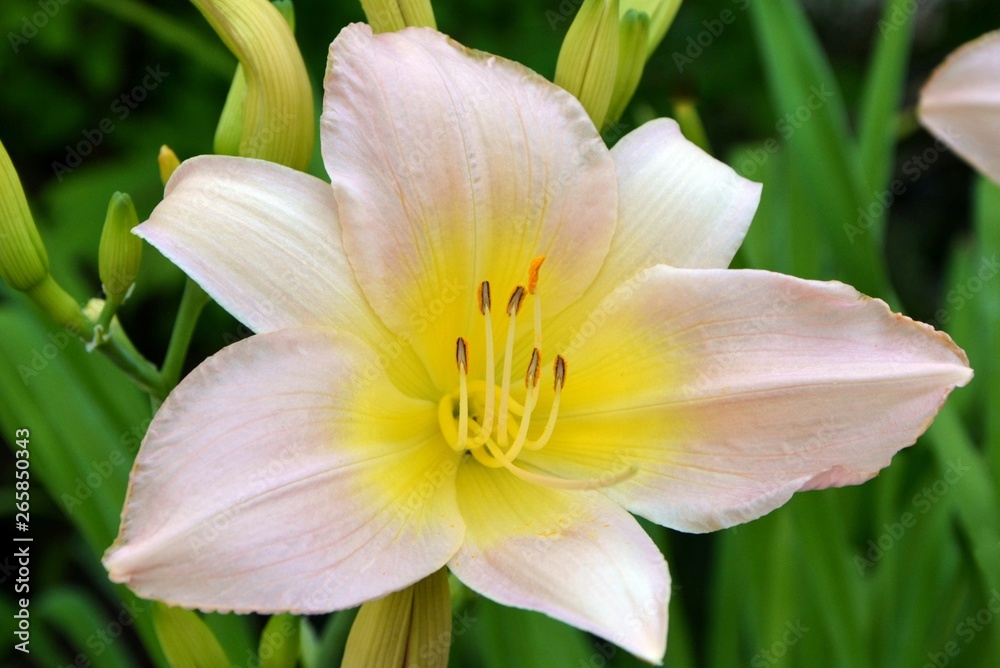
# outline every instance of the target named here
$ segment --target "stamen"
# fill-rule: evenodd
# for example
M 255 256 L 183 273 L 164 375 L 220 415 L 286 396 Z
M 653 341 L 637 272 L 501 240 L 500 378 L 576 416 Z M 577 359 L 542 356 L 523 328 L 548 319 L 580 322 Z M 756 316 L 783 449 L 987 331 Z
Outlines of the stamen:
M 534 295 L 538 280 L 540 267 L 544 262 L 547 256 L 543 255 L 540 255 L 533 260 L 530 265 L 529 270 L 528 292 Z
M 534 304 L 534 347 L 540 349 L 542 344 L 541 307 L 540 296 L 536 291 L 539 278 L 539 274 L 540 268 L 546 258 L 544 254 L 534 259 L 529 268 L 528 292 L 532 295 Z
M 523 285 L 518 285 L 512 292 L 507 308 L 507 314 L 512 317 L 514 317 L 519 313 L 525 293 L 525 289 Z
M 525 381 L 527 392 L 525 404 L 525 411 L 513 444 L 506 454 L 506 458 L 511 462 L 516 459 L 527 440 L 527 434 L 533 410 L 537 402 L 538 394 L 537 388 L 540 375 L 540 351 L 535 347 L 528 367 Z
M 467 380 L 468 370 L 468 343 L 464 338 L 458 337 L 456 345 L 456 358 L 460 379 L 460 398 L 459 421 L 456 450 L 464 450 L 468 441 L 468 422 L 469 406 Z
M 507 313 L 510 318 L 508 334 L 506 344 L 502 382 L 500 404 L 497 417 L 497 438 L 500 446 L 505 447 L 508 441 L 507 427 L 510 386 L 510 377 L 516 328 L 516 317 L 520 309 L 525 293 L 525 287 L 519 284 L 512 293 L 507 306 Z
M 477 398 L 485 397 L 482 425 L 474 437 L 470 439 L 469 343 L 461 337 L 456 340 L 456 359 L 460 383 L 457 427 L 455 419 L 454 395 L 444 396 L 439 404 L 439 420 L 446 442 L 457 451 L 469 451 L 480 464 L 490 468 L 504 468 L 518 478 L 531 484 L 562 490 L 589 490 L 612 486 L 637 473 L 635 465 L 628 465 L 624 469 L 589 480 L 574 480 L 534 473 L 517 466 L 514 462 L 525 448 L 535 450 L 542 448 L 551 438 L 558 415 L 562 390 L 566 379 L 566 362 L 562 356 L 557 356 L 554 365 L 553 401 L 543 433 L 535 442 L 527 439 L 533 412 L 538 402 L 541 371 L 541 307 L 538 292 L 539 270 L 546 257 L 541 255 L 531 263 L 527 288 L 520 284 L 513 290 L 505 310 L 510 319 L 505 349 L 501 386 L 497 388 L 495 377 L 494 343 L 491 316 L 491 293 L 488 281 L 481 282 L 478 292 L 478 304 L 485 323 L 486 381 L 476 380 L 470 384 Z M 525 375 L 526 396 L 523 406 L 512 398 L 510 385 L 516 330 L 516 319 L 526 294 L 531 294 L 534 302 L 535 345 Z M 496 420 L 496 439 L 491 438 Z M 498 407 L 496 393 L 498 388 L 500 392 Z M 511 437 L 514 443 L 506 447 Z
M 589 480 L 577 480 L 554 477 L 530 472 L 517 466 L 504 454 L 497 444 L 490 439 L 486 442 L 490 453 L 496 461 L 507 470 L 520 479 L 535 485 L 557 489 L 568 490 L 589 490 L 612 486 L 636 474 L 638 469 L 632 464 L 620 471 Z M 484 453 L 477 454 L 473 452 L 477 460 L 492 468 L 498 468 L 493 462 L 488 463 Z
M 540 375 L 540 366 L 541 360 L 539 348 L 535 348 L 533 351 L 526 374 L 525 383 L 526 388 L 531 392 L 538 386 Z
M 537 450 L 545 446 L 550 439 L 554 430 L 560 404 L 561 390 L 565 382 L 566 374 L 566 364 L 563 356 L 557 356 L 553 369 L 554 377 L 554 397 L 546 425 L 542 434 L 537 440 L 525 443 L 524 447 L 530 450 Z
M 489 437 L 492 431 L 495 409 L 495 365 L 493 331 L 491 319 L 491 297 L 489 281 L 483 281 L 479 288 L 478 295 L 480 310 L 484 316 L 485 326 L 486 364 L 486 390 L 485 394 L 486 400 L 482 425 L 479 433 L 472 443 L 476 446 L 482 446 Z
M 478 301 L 481 314 L 486 315 L 491 309 L 491 303 L 490 286 L 488 281 L 484 281 L 480 286 L 478 292 Z

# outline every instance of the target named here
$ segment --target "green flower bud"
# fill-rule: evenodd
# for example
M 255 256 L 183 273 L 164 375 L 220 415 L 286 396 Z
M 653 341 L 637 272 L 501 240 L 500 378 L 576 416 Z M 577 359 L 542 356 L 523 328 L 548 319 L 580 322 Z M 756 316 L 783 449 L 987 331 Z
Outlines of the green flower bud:
M 620 34 L 618 0 L 584 0 L 566 35 L 559 54 L 554 82 L 579 99 L 596 126 L 601 129 L 610 107 L 618 68 Z
M 623 18 L 631 9 L 648 14 L 650 23 L 646 51 L 646 59 L 648 59 L 659 45 L 673 21 L 680 7 L 682 0 L 621 0 L 621 14 Z
M 300 649 L 301 626 L 303 622 L 292 613 L 271 616 L 262 632 L 259 643 L 258 656 L 260 660 L 260 668 L 295 668 L 298 664 Z
M 49 265 L 46 251 L 37 230 L 18 176 L 4 146 L 0 142 L 0 276 L 13 288 L 20 291 L 27 291 L 42 282 L 49 275 Z
M 156 634 L 168 663 L 175 668 L 195 668 L 201 666 L 230 666 L 230 662 L 214 634 L 196 613 L 189 610 L 169 607 L 159 602 L 153 602 L 153 621 Z
M 711 155 L 712 151 L 700 116 L 694 103 L 688 100 L 675 100 L 674 105 L 674 116 L 684 137 Z
M 421 668 L 447 668 L 449 656 L 452 614 L 447 571 L 442 569 L 404 590 L 362 605 L 349 634 L 341 668 L 359 668 L 373 666 L 388 668 L 408 668 L 415 657 L 420 657 Z
M 110 201 L 99 247 L 99 273 L 108 302 L 115 307 L 123 301 L 134 282 L 139 270 L 142 251 L 142 240 L 130 232 L 138 223 L 137 215 L 130 197 L 126 194 L 115 192 Z
M 277 8 L 265 0 L 192 0 L 240 62 L 223 111 L 216 137 L 216 152 L 268 160 L 300 170 L 307 168 L 311 158 L 314 140 L 314 116 L 312 90 L 302 57 L 288 23 Z
M 362 7 L 370 25 L 375 33 L 392 32 L 408 26 L 424 26 L 436 29 L 436 22 L 430 0 L 361 0 Z
M 158 157 L 158 163 L 162 183 L 165 186 L 169 179 L 180 163 L 179 159 L 172 149 L 166 145 L 162 145 Z
M 637 88 L 644 70 L 649 32 L 649 17 L 644 13 L 631 9 L 621 18 L 620 33 L 620 45 L 617 71 L 611 102 L 607 116 L 606 124 L 614 123 L 622 116 Z

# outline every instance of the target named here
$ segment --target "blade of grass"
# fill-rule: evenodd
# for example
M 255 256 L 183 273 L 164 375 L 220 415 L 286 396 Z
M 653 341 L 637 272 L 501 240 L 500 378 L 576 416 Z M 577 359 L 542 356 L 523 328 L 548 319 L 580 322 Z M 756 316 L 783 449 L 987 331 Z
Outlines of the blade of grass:
M 865 192 L 881 192 L 886 189 L 891 177 L 892 162 L 898 136 L 897 117 L 906 79 L 906 72 L 917 12 L 913 10 L 912 0 L 888 0 L 877 29 L 874 54 L 867 70 L 861 101 L 858 136 L 860 159 L 866 185 Z M 882 239 L 884 220 L 880 220 L 878 230 L 868 230 Z
M 796 156 L 795 163 L 802 172 L 805 190 L 802 199 L 811 203 L 814 215 L 802 220 L 792 220 L 795 225 L 818 225 L 821 235 L 832 248 L 839 266 L 835 274 L 837 278 L 848 281 L 864 293 L 895 301 L 882 261 L 878 237 L 863 230 L 854 233 L 861 208 L 868 202 L 854 144 L 849 134 L 844 100 L 816 37 L 798 4 L 789 0 L 774 0 L 750 4 L 753 25 L 775 107 L 783 118 L 779 123 L 788 150 Z
M 1000 321 L 1000 270 L 997 265 L 1000 258 L 1000 186 L 980 176 L 976 185 L 974 222 L 982 254 L 981 259 L 975 268 L 977 272 L 976 281 L 969 280 L 969 289 L 981 286 L 981 293 L 975 297 L 976 317 L 983 339 L 983 354 L 973 361 L 977 375 L 974 386 L 978 394 L 989 402 L 995 402 L 1000 395 Z M 996 410 L 995 403 L 984 411 L 985 452 L 991 463 L 994 486 L 1000 486 L 1000 411 Z

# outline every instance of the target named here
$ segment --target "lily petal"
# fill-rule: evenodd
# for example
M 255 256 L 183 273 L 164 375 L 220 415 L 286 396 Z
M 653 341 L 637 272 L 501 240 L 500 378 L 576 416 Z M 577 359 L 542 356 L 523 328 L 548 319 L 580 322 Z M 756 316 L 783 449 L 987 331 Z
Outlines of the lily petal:
M 352 333 L 375 346 L 390 360 L 395 381 L 412 388 L 427 385 L 426 374 L 409 349 L 384 327 L 362 293 L 343 249 L 336 205 L 331 186 L 316 178 L 268 161 L 220 156 L 203 156 L 186 160 L 175 172 L 166 187 L 164 200 L 155 208 L 148 221 L 135 228 L 135 233 L 149 242 L 202 286 L 219 304 L 256 333 L 270 332 L 288 327 L 321 325 Z
M 938 137 L 974 166 L 996 182 L 1000 183 L 1000 31 L 993 31 L 957 49 L 934 73 L 922 91 L 918 111 L 921 122 Z
M 125 583 L 139 595 L 201 610 L 315 613 L 350 607 L 409 585 L 442 567 L 458 548 L 465 530 L 453 492 L 457 457 L 441 440 L 434 405 L 406 397 L 383 379 L 367 384 L 363 371 L 376 353 L 354 337 L 318 328 L 300 328 L 259 335 L 230 346 L 195 369 L 168 398 L 152 422 L 133 470 L 119 537 L 103 559 L 113 581 Z
M 504 471 L 488 470 L 474 462 L 461 466 L 457 479 L 459 503 L 468 528 L 463 546 L 448 565 L 452 572 L 469 587 L 502 604 L 539 611 L 577 627 L 606 638 L 643 659 L 661 663 L 666 647 L 667 606 L 670 584 L 666 564 L 657 547 L 629 514 L 598 492 L 560 491 L 527 484 Z
M 972 375 L 964 355 L 945 334 L 890 311 L 883 302 L 865 297 L 844 284 L 807 281 L 762 271 L 684 270 L 661 266 L 643 273 L 613 295 L 614 315 L 594 322 L 591 338 L 580 337 L 578 349 L 565 353 L 571 370 L 562 394 L 562 406 L 552 441 L 541 450 L 522 457 L 556 476 L 592 477 L 633 464 L 639 473 L 604 491 L 629 510 L 663 525 L 690 532 L 711 531 L 754 519 L 784 504 L 796 490 L 861 483 L 877 474 L 898 450 L 912 444 L 928 425 L 953 387 L 967 384 Z
M 742 243 L 759 203 L 762 186 L 740 176 L 729 166 L 715 159 L 682 136 L 678 123 L 670 119 L 658 119 L 646 123 L 624 137 L 611 151 L 618 172 L 619 222 L 607 256 L 599 274 L 585 296 L 560 315 L 549 330 L 553 340 L 565 345 L 574 335 L 572 328 L 598 307 L 602 299 L 639 271 L 660 264 L 686 268 L 726 268 Z
M 454 337 L 472 335 L 472 348 L 482 350 L 474 336 L 483 326 L 473 321 L 477 285 L 488 279 L 501 300 L 527 278 L 531 260 L 546 254 L 544 274 L 546 306 L 556 312 L 582 294 L 598 272 L 613 236 L 618 201 L 613 160 L 578 100 L 526 68 L 505 59 L 466 49 L 437 32 L 416 27 L 374 36 L 366 25 L 345 27 L 331 47 L 322 120 L 323 155 L 337 198 L 347 252 L 370 303 L 394 332 L 419 332 L 412 345 L 430 368 L 440 374 L 438 385 L 451 391 L 454 385 Z

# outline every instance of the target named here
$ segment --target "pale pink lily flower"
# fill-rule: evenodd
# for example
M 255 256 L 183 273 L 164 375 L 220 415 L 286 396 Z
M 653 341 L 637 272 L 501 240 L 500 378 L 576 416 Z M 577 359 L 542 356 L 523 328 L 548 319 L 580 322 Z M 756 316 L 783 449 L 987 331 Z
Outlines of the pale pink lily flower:
M 918 112 L 922 124 L 974 167 L 995 182 L 1000 183 L 1000 31 L 993 31 L 958 48 L 935 71 L 921 92 Z
M 898 314 L 844 284 L 807 281 L 763 271 L 726 270 L 758 205 L 760 188 L 686 141 L 670 119 L 648 122 L 608 150 L 576 99 L 517 63 L 469 50 L 429 28 L 373 36 L 366 25 L 346 28 L 331 46 L 322 120 L 323 155 L 332 184 L 265 161 L 206 156 L 184 162 L 170 181 L 165 199 L 138 231 L 258 334 L 228 347 L 196 368 L 166 400 L 150 427 L 135 464 L 120 534 L 104 559 L 111 576 L 143 596 L 201 610 L 318 613 L 347 608 L 406 587 L 446 565 L 468 587 L 503 604 L 536 610 L 612 641 L 643 659 L 657 663 L 665 655 L 669 577 L 664 558 L 630 513 L 684 532 L 709 532 L 760 517 L 786 502 L 796 491 L 867 481 L 924 431 L 952 388 L 972 378 L 965 357 L 948 336 Z

